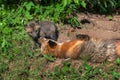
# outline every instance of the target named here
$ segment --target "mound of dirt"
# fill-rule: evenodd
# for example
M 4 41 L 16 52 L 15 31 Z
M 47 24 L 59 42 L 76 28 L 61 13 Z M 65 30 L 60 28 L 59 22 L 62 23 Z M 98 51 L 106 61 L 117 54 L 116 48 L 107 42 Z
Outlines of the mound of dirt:
M 62 29 L 60 30 L 59 37 L 58 41 L 61 42 L 68 40 L 75 39 L 76 34 L 86 34 L 92 37 L 94 37 L 104 39 L 119 39 L 120 37 L 120 15 L 114 15 L 112 19 L 113 20 L 109 20 L 109 18 L 107 16 L 103 15 L 89 14 L 90 15 L 84 14 L 77 14 L 78 18 L 78 20 L 79 20 L 81 24 L 80 23 L 80 27 L 83 27 L 80 29 L 75 29 L 71 28 L 71 26 L 70 25 L 66 25 L 62 26 Z

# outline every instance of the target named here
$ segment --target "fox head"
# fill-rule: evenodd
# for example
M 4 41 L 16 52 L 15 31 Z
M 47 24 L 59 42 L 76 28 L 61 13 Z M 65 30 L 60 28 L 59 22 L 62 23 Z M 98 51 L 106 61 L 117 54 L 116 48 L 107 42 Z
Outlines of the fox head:
M 62 59 L 62 57 L 66 58 L 70 57 L 73 58 L 77 58 L 79 53 L 81 49 L 82 44 L 83 46 L 84 40 L 77 39 L 63 42 L 61 43 L 55 41 L 51 39 L 42 38 L 38 38 L 40 39 L 38 40 L 41 45 L 41 54 L 47 54 L 52 55 L 56 57 L 61 57 Z
M 53 54 L 55 50 L 58 45 L 59 44 L 55 41 L 50 39 L 43 38 L 39 38 L 38 42 L 41 44 L 41 53 L 44 54 Z
M 30 36 L 34 39 L 37 38 L 40 30 L 40 27 L 38 21 L 30 21 L 30 22 L 24 25 L 25 29 L 25 30 L 28 34 Z

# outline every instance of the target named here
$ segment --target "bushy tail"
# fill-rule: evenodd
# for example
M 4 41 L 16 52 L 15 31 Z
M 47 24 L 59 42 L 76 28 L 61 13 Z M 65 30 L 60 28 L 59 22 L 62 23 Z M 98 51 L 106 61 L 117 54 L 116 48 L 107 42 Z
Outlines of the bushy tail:
M 111 61 L 115 60 L 116 56 L 117 57 L 115 48 L 117 47 L 116 46 L 114 41 L 110 40 L 105 40 L 95 39 L 91 39 L 87 41 L 83 44 L 83 48 L 82 46 L 80 57 L 83 58 L 85 58 L 93 62 L 102 62 L 106 60 Z M 120 50 L 120 45 L 118 48 L 117 46 L 119 52 Z

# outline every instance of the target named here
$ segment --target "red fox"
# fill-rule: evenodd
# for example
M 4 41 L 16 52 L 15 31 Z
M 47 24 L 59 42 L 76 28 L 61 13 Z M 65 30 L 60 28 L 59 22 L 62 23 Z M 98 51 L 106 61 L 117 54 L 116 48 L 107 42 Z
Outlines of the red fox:
M 41 44 L 41 54 L 50 54 L 56 57 L 63 58 L 81 58 L 86 59 L 93 62 L 102 62 L 106 60 L 110 61 L 114 61 L 117 57 L 120 57 L 120 40 L 104 40 L 92 38 L 88 39 L 86 36 L 84 41 L 84 37 L 83 36 L 81 40 L 81 37 L 78 37 L 78 38 L 74 40 L 68 41 L 61 43 L 59 43 L 53 40 L 49 39 L 48 39 L 43 38 L 39 39 L 39 41 Z M 87 38 L 87 40 L 85 39 Z

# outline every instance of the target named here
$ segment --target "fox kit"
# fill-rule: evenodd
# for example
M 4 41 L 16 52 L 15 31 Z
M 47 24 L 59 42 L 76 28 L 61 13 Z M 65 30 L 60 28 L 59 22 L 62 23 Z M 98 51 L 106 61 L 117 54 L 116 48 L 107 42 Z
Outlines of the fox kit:
M 25 24 L 24 28 L 25 26 L 25 31 L 27 32 L 29 36 L 31 36 L 34 41 L 35 45 L 39 45 L 37 44 L 41 45 L 38 43 L 38 40 L 40 37 L 50 39 L 52 39 L 56 41 L 58 37 L 58 34 L 57 27 L 55 26 L 56 25 L 51 22 L 47 21 L 31 21 L 29 22 L 26 24 Z
M 87 39 L 86 41 L 87 36 L 85 37 L 85 41 L 83 37 L 82 40 L 80 36 L 79 35 L 80 39 L 78 38 L 74 40 L 68 41 L 61 43 L 59 43 L 53 40 L 49 39 L 47 39 L 43 38 L 39 39 L 39 41 L 41 44 L 41 53 L 43 54 L 47 54 L 51 55 L 50 54 L 56 57 L 65 58 L 80 58 L 88 60 L 92 62 L 102 62 L 106 60 L 110 61 L 114 61 L 117 57 L 120 57 L 120 40 L 103 40 L 91 38 L 89 40 Z

